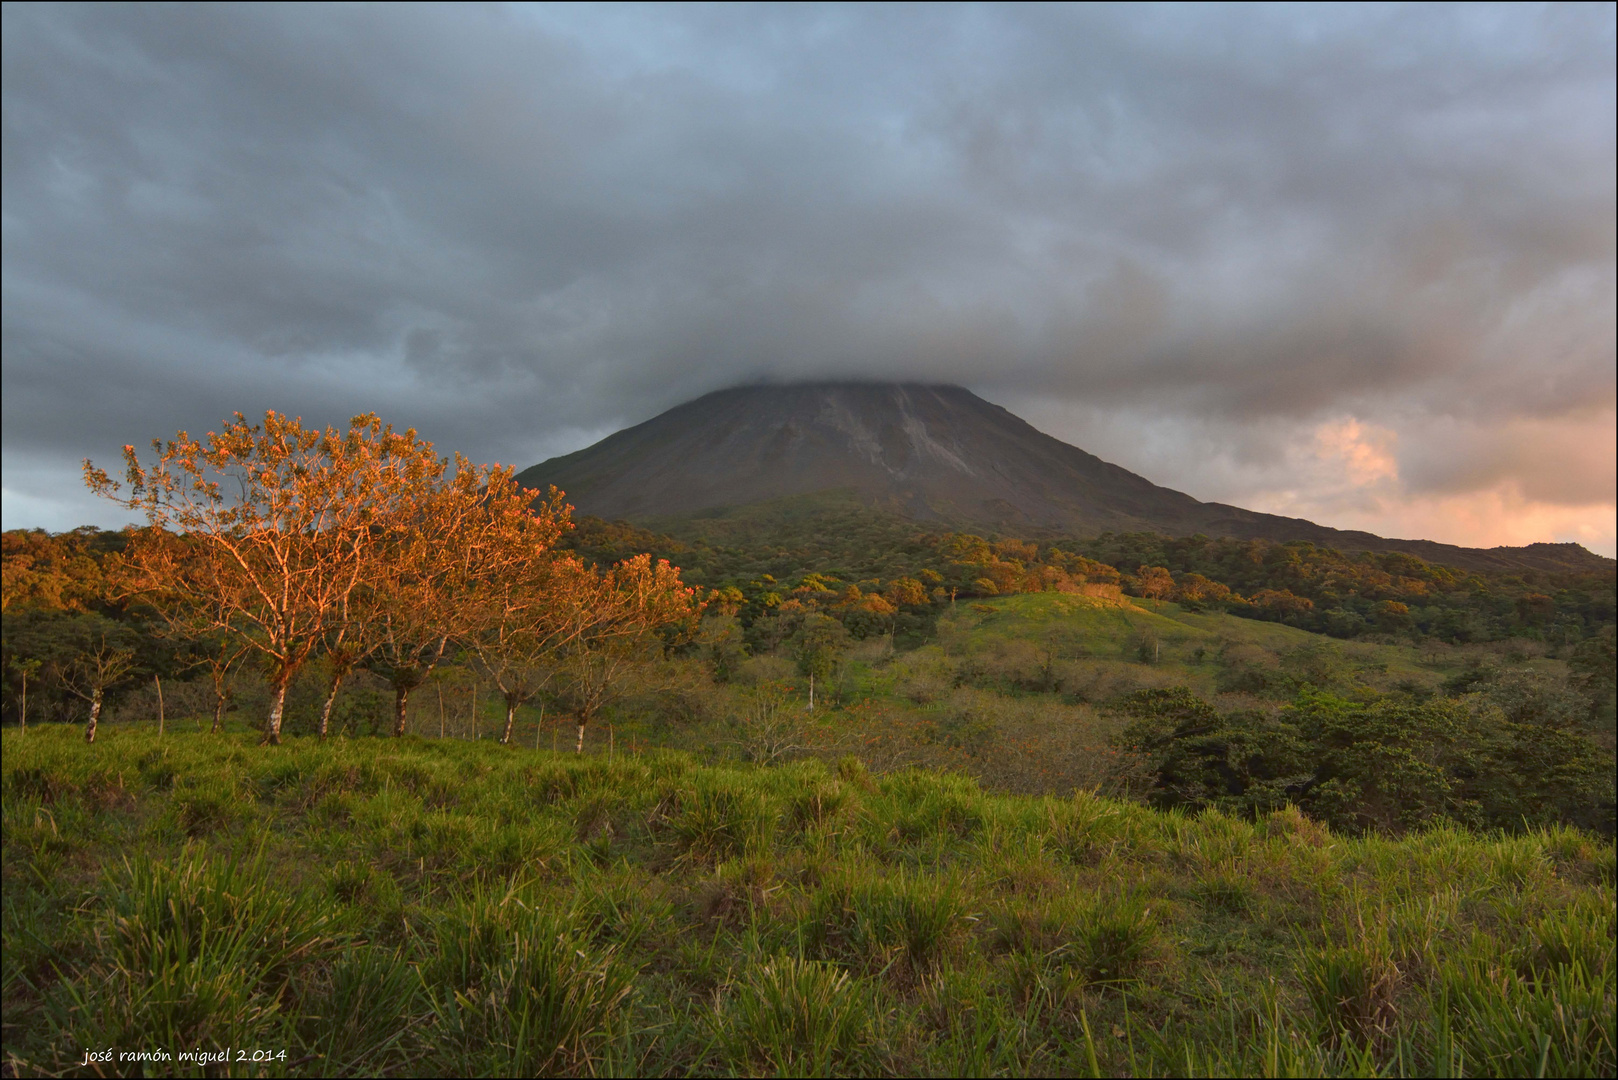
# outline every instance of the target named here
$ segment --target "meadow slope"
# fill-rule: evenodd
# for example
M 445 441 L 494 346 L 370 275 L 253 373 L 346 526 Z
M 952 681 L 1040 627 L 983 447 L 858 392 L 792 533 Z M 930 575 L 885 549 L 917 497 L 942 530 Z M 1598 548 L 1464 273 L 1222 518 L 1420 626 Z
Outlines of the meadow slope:
M 846 1074 L 1611 1075 L 1614 1067 L 1614 845 L 1570 828 L 1500 836 L 1438 828 L 1400 838 L 1343 838 L 1289 809 L 1248 823 L 1212 812 L 1189 818 L 1095 796 L 990 795 L 963 774 L 905 770 L 875 776 L 855 760 L 712 766 L 675 751 L 572 755 L 459 740 L 303 739 L 261 749 L 245 734 L 210 736 L 114 727 L 88 748 L 72 727 L 4 731 L 4 1055 L 12 1075 L 197 1074 L 173 1062 L 84 1063 L 87 1052 L 231 1051 L 234 1060 L 206 1067 L 216 1075 Z

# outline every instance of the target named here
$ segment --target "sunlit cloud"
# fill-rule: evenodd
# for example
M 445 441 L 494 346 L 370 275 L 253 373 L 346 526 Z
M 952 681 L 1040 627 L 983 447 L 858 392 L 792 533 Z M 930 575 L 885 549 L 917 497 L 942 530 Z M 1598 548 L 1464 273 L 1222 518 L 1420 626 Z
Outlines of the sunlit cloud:
M 1396 431 L 1350 417 L 1322 423 L 1316 429 L 1312 453 L 1300 454 L 1290 471 L 1305 481 L 1280 490 L 1255 491 L 1246 502 L 1253 509 L 1331 523 L 1337 527 L 1479 547 L 1571 540 L 1610 557 L 1618 547 L 1618 499 L 1579 499 L 1579 492 L 1611 490 L 1612 422 L 1610 415 L 1591 430 L 1552 429 L 1540 420 L 1516 420 L 1490 432 L 1494 439 L 1450 442 L 1448 456 L 1459 460 L 1457 468 L 1471 471 L 1474 482 L 1439 486 L 1438 490 L 1413 489 L 1402 475 Z M 1564 473 L 1598 473 L 1604 464 L 1609 483 L 1541 484 L 1545 490 L 1572 498 L 1535 497 L 1516 476 L 1555 472 L 1558 461 L 1534 459 L 1557 455 Z
M 1352 487 L 1365 488 L 1383 481 L 1396 481 L 1398 477 L 1398 463 L 1394 451 L 1397 441 L 1397 432 L 1350 417 L 1321 424 L 1315 431 L 1316 456 L 1323 462 L 1340 467 L 1343 475 Z
M 1485 547 L 1571 540 L 1610 557 L 1618 553 L 1614 474 L 1618 432 L 1612 412 L 1600 410 L 1555 421 L 1519 417 L 1494 424 L 1459 423 L 1451 418 L 1408 415 L 1383 422 L 1342 415 L 1312 423 L 1253 428 L 1218 420 L 1188 421 L 1181 416 L 1081 407 L 1023 398 L 1001 400 L 1043 430 L 1160 482 L 1174 472 L 1174 485 L 1199 498 L 1386 536 Z
M 1528 500 L 1512 485 L 1451 496 L 1371 495 L 1366 498 L 1320 498 L 1305 490 L 1255 494 L 1250 509 L 1332 522 L 1335 527 L 1369 531 L 1389 537 L 1426 539 L 1473 547 L 1516 546 L 1545 541 L 1576 542 L 1608 558 L 1618 554 L 1618 530 L 1614 524 L 1618 506 L 1613 503 L 1565 506 Z

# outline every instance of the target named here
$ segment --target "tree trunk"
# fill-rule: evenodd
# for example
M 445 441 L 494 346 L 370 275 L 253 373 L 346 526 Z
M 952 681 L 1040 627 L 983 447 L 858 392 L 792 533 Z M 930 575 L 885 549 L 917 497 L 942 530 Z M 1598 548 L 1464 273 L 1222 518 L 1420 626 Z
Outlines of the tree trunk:
M 506 699 L 507 709 L 505 727 L 500 741 L 502 745 L 509 745 L 513 732 L 515 715 L 517 707 L 517 701 L 511 696 L 507 694 Z
M 577 737 L 576 754 L 582 754 L 586 726 L 584 722 L 580 722 L 577 727 Z
M 26 692 L 27 674 L 25 670 L 21 677 L 21 709 L 20 720 L 22 733 L 26 733 Z
M 542 703 L 540 707 L 539 718 L 536 724 L 536 738 L 535 747 L 536 751 L 540 751 L 540 740 L 544 719 L 544 704 Z
M 330 716 L 343 676 L 340 672 L 334 676 L 328 694 L 323 704 L 319 728 L 319 737 L 322 742 L 328 738 Z
M 396 687 L 396 714 L 394 736 L 401 737 L 405 734 L 407 718 L 407 706 L 410 689 L 405 686 Z
M 164 734 L 165 724 L 165 715 L 163 698 L 160 677 L 154 674 L 154 682 L 157 694 L 159 713 L 159 734 L 160 738 Z
M 442 740 L 445 736 L 445 728 L 446 724 L 445 711 L 442 689 L 442 683 L 438 683 L 436 687 L 438 704 L 438 709 L 440 716 L 440 737 Z
M 283 719 L 286 690 L 286 683 L 282 682 L 274 688 L 274 695 L 265 739 L 265 743 L 269 745 L 280 745 L 281 740 L 280 735 Z
M 809 676 L 809 692 L 808 709 L 812 714 L 814 707 L 814 676 L 812 672 Z
M 86 742 L 92 744 L 95 740 L 99 716 L 102 707 L 103 693 L 99 688 L 93 691 L 90 714 L 86 730 Z
M 213 725 L 211 729 L 212 733 L 217 733 L 221 730 L 222 724 L 222 718 L 225 711 L 227 702 L 225 696 L 216 692 L 216 705 L 214 713 Z

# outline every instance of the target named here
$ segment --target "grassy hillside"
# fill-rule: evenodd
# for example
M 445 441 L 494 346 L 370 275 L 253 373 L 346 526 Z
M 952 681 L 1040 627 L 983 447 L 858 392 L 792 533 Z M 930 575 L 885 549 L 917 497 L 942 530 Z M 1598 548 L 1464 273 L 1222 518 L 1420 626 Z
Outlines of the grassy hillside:
M 1306 686 L 1358 700 L 1431 701 L 1476 671 L 1496 680 L 1465 696 L 1473 709 L 1488 710 L 1497 697 L 1518 714 L 1586 708 L 1566 687 L 1566 664 L 1528 647 L 1412 645 L 1338 641 L 1286 626 L 1215 612 L 1190 612 L 1173 603 L 1135 598 L 1121 602 L 1057 593 L 1031 593 L 943 605 L 932 644 L 898 651 L 880 636 L 851 644 L 834 675 L 820 685 L 820 708 L 811 722 L 801 712 L 806 683 L 787 657 L 788 643 L 769 650 L 755 641 L 755 656 L 736 662 L 729 684 L 715 687 L 705 676 L 687 695 L 688 719 L 670 724 L 667 701 L 654 696 L 625 702 L 618 712 L 619 734 L 639 744 L 749 752 L 761 695 L 768 687 L 785 688 L 798 711 L 777 722 L 799 743 L 826 753 L 854 752 L 877 770 L 912 765 L 967 770 L 993 790 L 1061 794 L 1098 785 L 1123 792 L 1133 781 L 1115 746 L 1127 719 L 1114 706 L 1134 692 L 1185 685 L 1223 710 L 1276 715 Z
M 1078 657 L 1146 660 L 1180 677 L 1195 680 L 1221 649 L 1248 646 L 1280 654 L 1303 649 L 1335 648 L 1339 656 L 1357 669 L 1433 680 L 1432 669 L 1421 665 L 1414 649 L 1397 645 L 1362 643 L 1339 645 L 1310 632 L 1282 624 L 1240 618 L 1221 612 L 1192 612 L 1172 602 L 1132 597 L 1114 601 L 1053 593 L 1033 593 L 957 605 L 956 618 L 965 622 L 965 647 L 982 649 L 996 642 L 1017 639 L 1037 641 L 1056 639 Z M 1157 645 L 1148 658 L 1141 655 L 1141 645 Z
M 89 748 L 66 726 L 3 733 L 4 1056 L 15 1075 L 196 1072 L 179 1062 L 83 1064 L 88 1051 L 171 1053 L 229 1047 L 250 1059 L 206 1070 L 241 1075 L 635 1073 L 1608 1075 L 1614 1070 L 1614 846 L 1566 828 L 1505 837 L 1436 829 L 1398 839 L 1338 837 L 1291 810 L 1247 822 L 1211 813 L 1192 818 L 1094 797 L 988 795 L 968 776 L 902 770 L 876 777 L 856 762 L 705 766 L 684 753 L 558 755 L 458 740 L 305 740 L 261 750 L 246 736 L 175 735 L 115 726 Z M 1145 626 L 1182 651 L 1211 631 L 1170 611 L 1095 610 L 1076 615 L 1119 648 Z M 998 621 L 1055 617 L 1014 597 L 960 630 L 966 645 L 994 646 Z

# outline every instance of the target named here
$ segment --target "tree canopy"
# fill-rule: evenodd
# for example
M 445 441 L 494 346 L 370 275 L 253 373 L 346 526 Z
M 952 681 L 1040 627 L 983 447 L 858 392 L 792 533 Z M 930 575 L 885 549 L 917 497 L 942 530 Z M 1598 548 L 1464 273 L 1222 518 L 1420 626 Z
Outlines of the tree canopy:
M 108 594 L 151 607 L 177 637 L 218 642 L 206 652 L 224 667 L 235 654 L 256 654 L 272 692 L 264 739 L 279 742 L 287 686 L 317 650 L 331 657 L 332 680 L 322 716 L 322 732 L 345 671 L 363 661 L 395 689 L 395 734 L 402 734 L 408 697 L 456 645 L 476 651 L 510 678 L 518 661 L 558 666 L 606 641 L 635 638 L 689 614 L 694 599 L 673 568 L 643 556 L 600 571 L 552 548 L 570 525 L 570 508 L 554 488 L 544 496 L 517 485 L 513 469 L 442 458 L 411 429 L 400 434 L 371 414 L 354 417 L 346 431 L 314 429 L 272 411 L 256 426 L 239 414 L 221 430 L 197 439 L 182 431 L 171 441 L 154 440 L 149 464 L 127 446 L 122 485 L 86 460 L 84 477 L 92 490 L 146 516 L 147 526 L 130 530 L 123 553 L 106 567 Z M 599 688 L 579 698 L 582 725 L 602 695 Z M 29 587 L 70 597 L 72 589 L 51 581 Z

